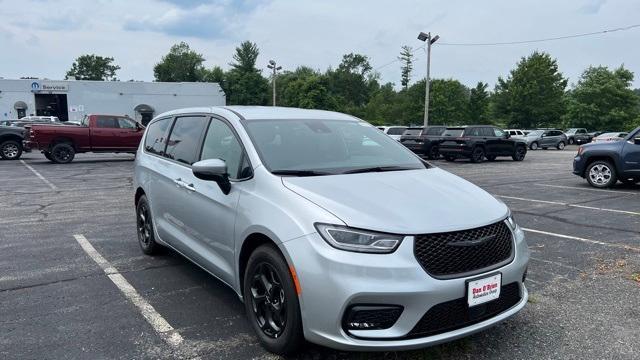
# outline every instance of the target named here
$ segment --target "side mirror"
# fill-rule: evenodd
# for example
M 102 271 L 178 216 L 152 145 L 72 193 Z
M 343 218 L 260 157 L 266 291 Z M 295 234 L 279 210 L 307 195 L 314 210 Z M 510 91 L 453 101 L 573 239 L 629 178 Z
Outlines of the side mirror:
M 640 136 L 636 137 L 634 139 L 634 144 L 639 145 L 640 145 Z
M 231 187 L 227 171 L 227 167 L 225 161 L 220 159 L 209 159 L 205 160 L 199 161 L 192 165 L 192 171 L 195 177 L 204 180 L 216 182 L 224 194 L 229 194 Z

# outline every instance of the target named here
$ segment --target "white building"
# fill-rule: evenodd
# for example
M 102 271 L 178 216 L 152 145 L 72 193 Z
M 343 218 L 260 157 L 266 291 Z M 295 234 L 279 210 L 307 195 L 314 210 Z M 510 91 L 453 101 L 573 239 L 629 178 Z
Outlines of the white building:
M 127 115 L 145 124 L 156 114 L 175 109 L 187 107 L 226 105 L 225 95 L 218 83 L 179 83 L 155 82 L 86 81 L 79 80 L 59 81 L 32 79 L 22 79 L 18 80 L 0 79 L 0 120 L 9 119 L 16 119 L 29 115 L 56 116 L 63 121 L 79 121 L 87 114 Z

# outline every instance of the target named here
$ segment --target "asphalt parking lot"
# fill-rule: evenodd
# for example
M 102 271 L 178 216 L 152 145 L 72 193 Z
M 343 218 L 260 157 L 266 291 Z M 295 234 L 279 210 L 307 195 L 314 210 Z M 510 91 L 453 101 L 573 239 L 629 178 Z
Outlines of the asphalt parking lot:
M 153 257 L 143 256 L 136 242 L 132 181 L 133 156 L 80 154 L 72 164 L 54 165 L 37 153 L 29 153 L 20 161 L 0 161 L 0 359 L 72 358 L 77 359 L 159 359 L 182 358 L 218 359 L 277 358 L 264 352 L 252 334 L 244 315 L 244 308 L 232 290 L 174 253 Z M 365 354 L 336 352 L 310 345 L 301 359 L 428 359 L 637 359 L 640 346 L 640 186 L 618 186 L 610 190 L 591 189 L 584 180 L 571 174 L 571 161 L 577 148 L 569 147 L 563 151 L 530 151 L 523 163 L 506 160 L 474 164 L 464 161 L 450 163 L 440 160 L 433 163 L 469 180 L 501 198 L 511 208 L 519 224 L 526 229 L 532 255 L 527 283 L 531 299 L 521 313 L 492 329 L 449 344 L 413 352 Z

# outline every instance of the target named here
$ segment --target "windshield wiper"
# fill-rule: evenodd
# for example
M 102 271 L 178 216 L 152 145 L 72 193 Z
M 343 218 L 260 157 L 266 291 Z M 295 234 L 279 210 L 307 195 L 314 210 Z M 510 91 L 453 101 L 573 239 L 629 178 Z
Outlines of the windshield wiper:
M 377 167 L 372 167 L 360 168 L 349 170 L 340 173 L 343 174 L 353 174 L 357 173 L 378 172 L 396 171 L 409 170 L 415 170 L 419 168 L 412 167 L 390 166 L 375 166 Z
M 275 175 L 296 176 L 316 176 L 331 175 L 335 175 L 332 173 L 312 170 L 275 170 L 270 172 Z

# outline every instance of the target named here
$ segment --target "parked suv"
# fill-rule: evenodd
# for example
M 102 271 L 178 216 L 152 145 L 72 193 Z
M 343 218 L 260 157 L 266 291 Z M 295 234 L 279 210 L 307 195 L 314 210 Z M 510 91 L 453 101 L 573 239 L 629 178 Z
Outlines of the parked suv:
M 450 173 L 430 165 L 370 124 L 343 113 L 289 108 L 232 106 L 186 109 L 163 113 L 149 123 L 135 162 L 134 182 L 138 240 L 143 253 L 151 254 L 162 246 L 171 247 L 231 287 L 244 301 L 248 322 L 265 348 L 279 354 L 292 353 L 303 345 L 303 340 L 343 350 L 400 350 L 427 346 L 462 337 L 494 325 L 517 313 L 526 305 L 528 294 L 524 284 L 529 254 L 522 229 L 515 224 L 506 205 L 478 187 Z
M 536 130 L 527 134 L 525 138 L 528 147 L 532 150 L 536 150 L 540 148 L 545 150 L 550 147 L 554 147 L 559 150 L 563 150 L 567 142 L 567 137 L 562 131 L 558 130 Z
M 381 126 L 377 128 L 379 129 L 384 133 L 395 140 L 399 141 L 401 137 L 401 136 L 407 128 L 406 126 Z
M 568 144 L 583 144 L 587 143 L 591 141 L 593 136 L 589 134 L 585 128 L 570 128 L 564 132 L 568 140 Z
M 29 151 L 23 147 L 23 141 L 26 131 L 24 128 L 11 126 L 6 126 L 0 125 L 0 158 L 7 160 L 17 160 L 22 156 L 23 151 Z
M 493 162 L 498 156 L 510 156 L 515 161 L 520 161 L 524 160 L 527 150 L 526 144 L 523 140 L 510 138 L 510 135 L 497 127 L 481 125 L 477 126 L 452 127 L 447 128 L 443 135 L 442 140 L 439 145 L 439 152 L 448 161 L 453 161 L 458 158 L 468 158 L 473 162 L 482 162 L 485 158 Z
M 618 180 L 626 184 L 632 184 L 640 182 L 640 126 L 629 133 L 622 141 L 599 142 L 583 145 L 579 147 L 578 152 L 573 162 L 573 173 L 586 179 L 589 184 L 598 188 L 604 188 L 614 186 Z
M 417 154 L 426 156 L 430 159 L 437 159 L 439 156 L 439 149 L 438 145 L 446 128 L 445 126 L 430 126 L 425 129 L 424 127 L 413 127 L 406 130 L 400 140 L 403 145 Z

